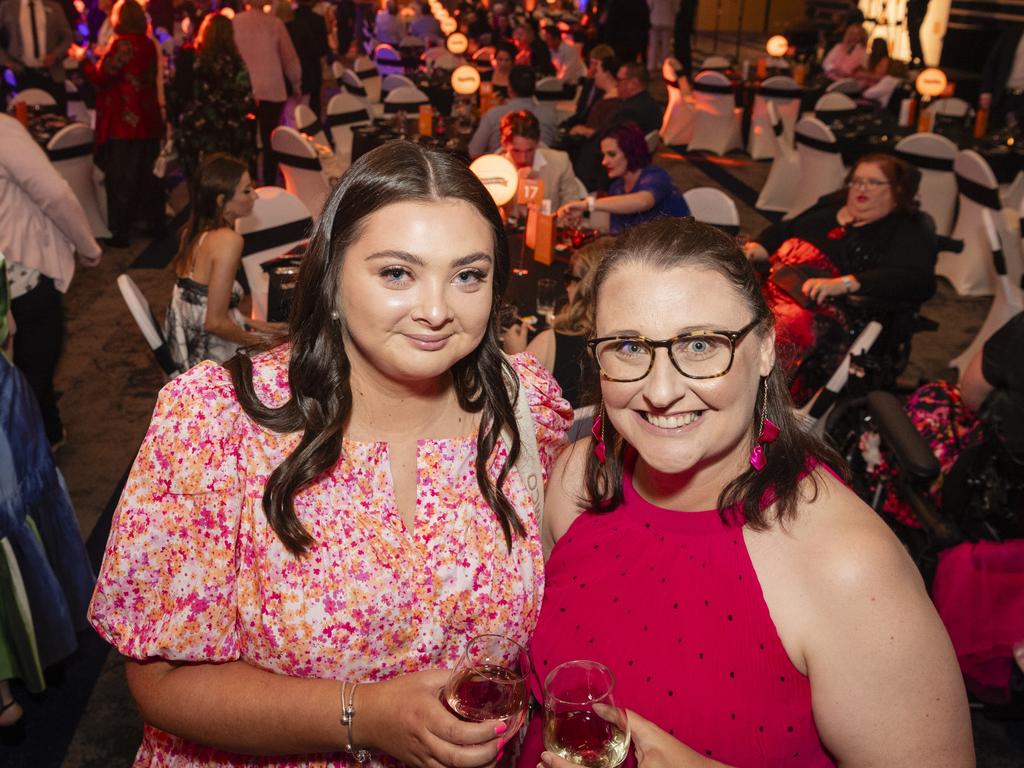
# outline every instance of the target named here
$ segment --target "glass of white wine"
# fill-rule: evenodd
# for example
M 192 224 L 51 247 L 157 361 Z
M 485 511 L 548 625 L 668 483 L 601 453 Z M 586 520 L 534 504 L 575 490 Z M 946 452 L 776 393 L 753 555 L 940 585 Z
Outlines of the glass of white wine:
M 443 691 L 443 699 L 446 706 L 455 716 L 465 721 L 476 722 L 499 719 L 506 724 L 507 730 L 503 736 L 506 741 L 523 725 L 528 707 L 529 695 L 526 681 L 530 673 L 530 662 L 526 650 L 516 642 L 502 635 L 488 634 L 472 638 L 458 664 L 452 671 Z
M 617 703 L 614 690 L 614 677 L 610 669 L 596 661 L 578 660 L 563 663 L 553 669 L 547 677 L 544 687 L 544 741 L 546 749 L 575 764 L 592 768 L 614 768 L 624 761 L 630 745 L 630 734 L 625 709 Z

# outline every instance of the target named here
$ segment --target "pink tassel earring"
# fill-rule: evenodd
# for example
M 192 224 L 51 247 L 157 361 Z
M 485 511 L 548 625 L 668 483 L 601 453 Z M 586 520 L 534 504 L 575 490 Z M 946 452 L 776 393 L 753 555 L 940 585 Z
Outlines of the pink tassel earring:
M 592 434 L 595 440 L 594 451 L 596 457 L 600 465 L 604 466 L 606 459 L 606 445 L 604 437 L 604 431 L 603 418 L 604 412 L 602 403 L 592 425 Z
M 766 377 L 764 384 L 759 435 L 750 455 L 750 463 L 757 472 L 763 470 L 767 462 L 764 446 L 775 441 L 780 433 L 779 428 L 767 417 L 768 383 Z

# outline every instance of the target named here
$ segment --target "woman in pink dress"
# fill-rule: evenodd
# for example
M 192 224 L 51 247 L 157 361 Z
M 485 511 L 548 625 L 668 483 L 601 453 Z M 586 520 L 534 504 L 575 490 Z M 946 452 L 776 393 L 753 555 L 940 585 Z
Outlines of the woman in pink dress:
M 328 200 L 304 259 L 286 340 L 236 356 L 225 365 L 203 362 L 165 386 L 117 510 L 90 615 L 95 628 L 125 656 L 128 682 L 147 725 L 135 766 L 301 766 L 488 765 L 501 747 L 504 724 L 463 722 L 447 711 L 437 696 L 470 637 L 497 632 L 525 644 L 537 620 L 542 596 L 544 562 L 528 481 L 539 482 L 564 439 L 570 411 L 549 374 L 528 354 L 506 359 L 498 346 L 496 315 L 510 269 L 501 217 L 484 187 L 456 158 L 399 141 L 360 157 Z M 517 416 L 516 397 L 530 406 Z
M 798 430 L 775 351 L 772 317 L 753 270 L 732 240 L 708 225 L 668 217 L 629 230 L 603 260 L 595 280 L 595 336 L 589 342 L 601 372 L 601 417 L 593 439 L 577 442 L 557 460 L 548 488 L 544 522 L 554 547 L 547 565 L 545 602 L 530 650 L 539 681 L 566 659 L 590 658 L 613 670 L 620 701 L 652 721 L 629 717 L 641 768 L 706 766 L 973 765 L 972 743 L 966 696 L 952 648 L 913 564 L 889 529 L 827 466 L 839 460 L 822 443 Z M 535 766 L 542 749 L 534 722 L 520 766 Z M 567 766 L 553 755 L 543 756 L 545 766 Z

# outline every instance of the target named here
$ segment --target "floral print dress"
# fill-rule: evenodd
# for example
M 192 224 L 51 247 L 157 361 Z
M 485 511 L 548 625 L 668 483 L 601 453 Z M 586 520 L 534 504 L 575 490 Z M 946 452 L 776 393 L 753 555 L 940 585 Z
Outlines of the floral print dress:
M 515 538 L 510 552 L 496 518 L 480 494 L 475 476 L 476 436 L 420 440 L 417 461 L 418 485 L 414 526 L 407 530 L 395 504 L 387 444 L 344 441 L 342 456 L 332 470 L 295 497 L 296 514 L 315 540 L 304 558 L 292 557 L 269 527 L 260 502 L 268 476 L 296 446 L 301 435 L 270 433 L 249 420 L 238 403 L 227 370 L 207 361 L 169 383 L 163 391 L 117 510 L 89 617 L 99 633 L 128 658 L 189 662 L 222 662 L 240 659 L 262 669 L 295 677 L 376 681 L 429 668 L 454 666 L 470 637 L 496 631 L 525 644 L 536 623 L 543 591 L 543 561 L 537 525 L 527 489 L 513 468 L 503 488 L 526 527 L 528 538 Z M 355 766 L 346 754 L 262 758 L 225 753 L 181 739 L 147 725 L 135 766 Z M 553 379 L 531 355 L 511 358 L 533 414 L 544 474 L 564 441 L 571 412 Z M 253 358 L 255 391 L 265 405 L 280 406 L 289 398 L 287 345 Z M 507 454 L 501 444 L 492 467 L 493 477 Z M 376 757 L 375 765 L 396 765 L 387 757 Z

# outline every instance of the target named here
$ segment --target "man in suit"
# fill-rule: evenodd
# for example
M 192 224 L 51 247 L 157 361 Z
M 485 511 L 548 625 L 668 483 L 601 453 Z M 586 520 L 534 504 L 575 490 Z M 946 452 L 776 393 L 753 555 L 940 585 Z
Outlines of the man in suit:
M 562 123 L 563 127 L 570 128 L 575 125 L 584 123 L 590 107 L 604 96 L 603 91 L 596 85 L 595 78 L 599 63 L 603 59 L 614 56 L 614 51 L 608 44 L 598 44 L 590 51 L 587 61 L 587 68 L 585 76 L 580 81 L 581 89 L 576 105 L 576 112 Z
M 620 67 L 617 74 L 617 89 L 622 102 L 620 110 L 616 116 L 615 123 L 620 124 L 633 122 L 640 126 L 645 134 L 660 128 L 664 109 L 650 94 L 648 90 L 650 80 L 646 67 L 639 62 L 627 62 Z
M 53 0 L 1 0 L 0 9 L 0 64 L 13 71 L 19 91 L 28 88 L 39 88 L 53 94 L 62 113 L 66 106 L 64 59 L 72 40 L 72 34 L 64 10 Z
M 575 175 L 568 154 L 540 145 L 540 125 L 536 115 L 525 109 L 507 113 L 502 117 L 500 125 L 502 153 L 515 165 L 521 177 L 542 180 L 544 187 L 543 198 L 551 200 L 552 211 L 557 210 L 563 203 L 579 199 L 586 195 L 586 189 Z
M 1019 125 L 1024 123 L 1024 25 L 1017 24 L 1005 28 L 989 53 L 983 71 L 979 107 L 991 110 L 989 124 L 993 126 L 1001 126 L 1006 120 L 1008 114 L 1015 114 Z
M 301 65 L 301 94 L 309 99 L 309 106 L 319 119 L 321 116 L 322 61 L 329 51 L 326 23 L 323 16 L 313 11 L 313 0 L 299 0 L 293 19 L 286 25 Z
M 524 109 L 530 111 L 538 118 L 542 140 L 547 144 L 553 144 L 557 137 L 557 116 L 551 104 L 537 101 L 534 97 L 536 82 L 536 73 L 530 67 L 523 65 L 514 65 L 509 73 L 509 99 L 502 105 L 493 107 L 484 113 L 468 147 L 470 156 L 474 158 L 483 154 L 495 152 L 500 148 L 500 120 L 507 113 Z

